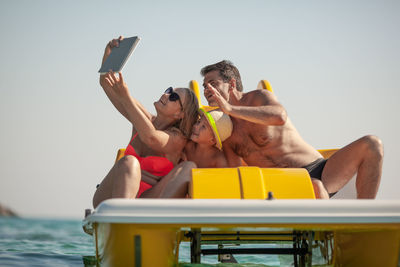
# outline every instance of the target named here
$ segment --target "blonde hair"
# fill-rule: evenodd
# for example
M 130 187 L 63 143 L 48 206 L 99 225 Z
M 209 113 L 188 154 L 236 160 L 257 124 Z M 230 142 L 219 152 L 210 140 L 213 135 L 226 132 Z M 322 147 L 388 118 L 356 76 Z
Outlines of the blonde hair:
M 197 122 L 199 116 L 198 109 L 199 111 L 199 106 L 197 98 L 193 91 L 188 88 L 181 88 L 184 89 L 186 93 L 185 100 L 182 107 L 184 114 L 183 118 L 177 122 L 174 126 L 178 128 L 183 134 L 186 138 L 190 138 L 190 137 L 192 130 L 193 125 Z

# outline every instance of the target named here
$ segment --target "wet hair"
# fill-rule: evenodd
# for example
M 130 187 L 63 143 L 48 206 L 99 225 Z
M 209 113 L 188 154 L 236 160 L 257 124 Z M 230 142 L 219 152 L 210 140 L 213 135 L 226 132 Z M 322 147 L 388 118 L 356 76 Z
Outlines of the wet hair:
M 197 98 L 194 92 L 188 88 L 181 88 L 185 90 L 186 94 L 185 96 L 185 100 L 182 107 L 184 114 L 183 118 L 177 122 L 174 126 L 180 130 L 186 138 L 189 138 L 191 134 L 193 125 L 197 122 L 199 114 L 198 115 L 199 106 Z
M 236 89 L 239 91 L 243 91 L 243 87 L 239 71 L 238 70 L 233 64 L 232 62 L 227 60 L 224 60 L 217 63 L 203 67 L 200 72 L 203 77 L 209 72 L 217 70 L 220 76 L 224 82 L 229 82 L 233 77 L 236 81 Z

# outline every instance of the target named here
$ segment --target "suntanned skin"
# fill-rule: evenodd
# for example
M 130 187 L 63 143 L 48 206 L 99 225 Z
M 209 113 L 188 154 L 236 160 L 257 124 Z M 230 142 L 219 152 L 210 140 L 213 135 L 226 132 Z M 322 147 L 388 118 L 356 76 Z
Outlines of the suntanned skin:
M 247 164 L 262 167 L 303 167 L 321 157 L 321 154 L 303 140 L 287 116 L 285 110 L 273 94 L 265 90 L 257 90 L 245 93 L 230 89 L 232 86 L 228 83 L 224 83 L 216 70 L 206 74 L 204 78 L 204 84 L 205 88 L 204 95 L 209 102 L 210 106 L 220 106 L 223 111 L 231 116 L 233 124 L 233 133 L 223 144 L 225 152 L 229 155 L 229 152 L 240 156 Z M 231 155 L 228 159 L 231 166 L 236 164 Z M 222 98 L 222 94 L 226 96 L 228 101 Z M 251 110 L 256 107 L 261 110 Z M 213 95 L 211 90 L 215 90 Z M 228 105 L 229 101 L 233 105 Z
M 223 149 L 227 157 L 230 166 L 236 166 L 240 164 L 239 156 L 249 165 L 264 167 L 285 167 L 296 168 L 303 167 L 322 157 L 318 151 L 303 140 L 288 117 L 285 110 L 274 95 L 266 90 L 256 90 L 245 93 L 236 90 L 236 81 L 234 77 L 225 83 L 216 69 L 205 74 L 203 83 L 205 96 L 210 106 L 217 106 L 232 118 L 233 126 L 233 133 L 223 144 Z M 365 136 L 352 143 L 336 152 L 327 162 L 323 171 L 321 180 L 328 193 L 336 192 L 340 189 L 357 173 L 356 185 L 358 198 L 375 198 L 379 187 L 382 170 L 383 150 L 381 141 L 376 136 Z
M 203 115 L 202 115 L 196 124 L 192 127 L 192 134 L 184 149 L 182 157 L 185 161 L 182 162 L 176 167 L 164 178 L 158 183 L 160 186 L 150 189 L 142 194 L 143 198 L 148 196 L 152 197 L 156 196 L 160 197 L 169 198 L 173 197 L 177 198 L 185 196 L 188 192 L 188 187 L 191 180 L 191 170 L 194 168 L 208 168 L 227 167 L 228 164 L 224 153 L 215 147 L 216 141 L 210 125 Z M 147 195 L 149 191 L 152 195 Z
M 187 142 L 184 151 L 187 160 L 194 162 L 198 168 L 216 168 L 227 167 L 228 163 L 225 156 L 223 152 L 217 148 L 215 146 L 216 141 L 211 128 L 206 118 L 202 115 L 198 122 L 194 125 L 192 131 L 191 140 Z
M 153 156 L 159 156 L 167 158 L 176 167 L 166 175 L 162 177 L 158 177 L 142 170 L 139 162 L 137 158 L 131 155 L 126 155 L 116 163 L 114 165 L 98 187 L 93 197 L 93 206 L 96 207 L 104 200 L 112 198 L 135 198 L 139 189 L 141 180 L 154 186 L 146 191 L 139 197 L 145 198 L 164 197 L 183 197 L 186 195 L 188 182 L 183 179 L 178 179 L 175 177 L 190 177 L 190 171 L 195 165 L 190 162 L 179 163 L 182 152 L 186 144 L 187 139 L 179 129 L 173 127 L 174 124 L 183 118 L 184 114 L 182 104 L 188 101 L 188 89 L 178 88 L 173 89 L 175 93 L 179 95 L 181 102 L 169 100 L 169 96 L 165 92 L 154 104 L 157 114 L 156 116 L 151 115 L 136 99 L 132 97 L 121 73 L 117 75 L 111 72 L 100 76 L 99 81 L 107 96 L 116 109 L 132 124 L 132 137 L 137 134 L 136 138 L 130 142 L 136 153 L 142 157 Z M 108 43 L 104 51 L 103 62 L 110 54 L 112 48 L 118 46 L 119 41 L 123 40 L 122 35 L 119 39 L 114 39 Z

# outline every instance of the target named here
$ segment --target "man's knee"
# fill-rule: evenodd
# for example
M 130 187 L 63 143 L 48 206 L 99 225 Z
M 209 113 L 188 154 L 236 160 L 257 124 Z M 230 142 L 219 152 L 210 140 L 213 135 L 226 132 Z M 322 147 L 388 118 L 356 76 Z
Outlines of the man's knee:
M 375 157 L 379 159 L 383 158 L 383 154 L 384 154 L 383 150 L 383 146 L 382 142 L 377 136 L 371 135 L 367 135 L 362 138 L 362 140 L 366 147 L 366 152 L 371 154 Z

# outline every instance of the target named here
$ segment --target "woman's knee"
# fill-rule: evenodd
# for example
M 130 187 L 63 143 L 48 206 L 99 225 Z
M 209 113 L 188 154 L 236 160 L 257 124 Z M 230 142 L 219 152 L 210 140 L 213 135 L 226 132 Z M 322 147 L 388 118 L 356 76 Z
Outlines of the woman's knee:
M 123 172 L 128 173 L 140 172 L 140 164 L 137 158 L 135 157 L 130 155 L 126 155 L 119 160 L 118 161 L 115 165 L 116 168 Z
M 192 170 L 193 168 L 197 168 L 197 165 L 192 161 L 183 161 L 185 162 L 181 162 L 180 164 L 183 169 L 188 170 Z
M 114 174 L 113 191 L 113 197 L 119 197 L 130 198 L 135 197 L 141 180 L 141 171 L 140 164 L 136 157 L 128 155 L 123 157 L 115 164 L 116 170 Z
M 136 185 L 140 182 L 141 178 L 141 171 L 140 164 L 136 157 L 129 155 L 127 155 L 120 159 L 115 165 L 114 175 L 113 173 L 114 179 L 113 184 L 114 188 L 120 186 L 126 186 L 136 184 Z
M 314 190 L 314 191 L 316 198 L 321 199 L 329 199 L 329 195 L 326 189 L 321 180 L 313 178 L 311 179 Z
M 194 162 L 190 161 L 187 161 L 180 163 L 181 172 L 180 170 L 181 175 L 181 179 L 185 179 L 188 182 L 192 181 L 191 180 L 192 169 L 197 168 L 197 166 Z

